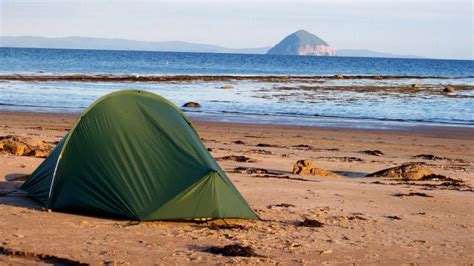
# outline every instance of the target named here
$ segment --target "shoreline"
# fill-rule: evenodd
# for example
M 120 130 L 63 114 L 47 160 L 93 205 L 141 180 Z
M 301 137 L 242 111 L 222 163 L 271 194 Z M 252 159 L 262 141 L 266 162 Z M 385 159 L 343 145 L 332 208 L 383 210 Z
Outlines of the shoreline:
M 323 80 L 358 80 L 362 79 L 381 80 L 430 79 L 466 79 L 474 78 L 474 76 L 469 76 L 465 77 L 461 76 L 455 77 L 433 76 L 386 75 L 358 75 L 354 74 L 312 75 L 231 75 L 225 74 L 219 75 L 183 74 L 170 75 L 170 74 L 157 75 L 149 74 L 67 74 L 35 73 L 37 74 L 0 74 L 0 80 L 9 81 L 46 82 L 47 81 L 63 81 L 86 82 L 179 82 L 202 81 L 212 82 L 233 81 L 248 81 L 271 82 L 297 82 L 304 83 L 319 82 Z
M 211 126 L 226 126 L 237 127 L 241 126 L 251 129 L 272 129 L 291 130 L 296 131 L 300 130 L 305 131 L 346 132 L 402 134 L 418 134 L 433 137 L 446 137 L 470 140 L 474 140 L 474 127 L 452 126 L 426 126 L 424 125 L 386 128 L 360 128 L 348 127 L 326 126 L 302 125 L 275 124 L 271 123 L 217 121 L 209 119 L 204 119 L 197 117 L 189 116 L 189 113 L 185 113 L 195 125 L 208 127 Z M 52 120 L 56 119 L 60 119 L 71 122 L 77 120 L 81 113 L 66 113 L 44 112 L 0 111 L 0 123 L 4 120 L 18 119 L 20 121 L 28 117 L 43 119 L 48 118 Z
M 241 123 L 254 122 L 260 124 L 289 125 L 340 128 L 410 129 L 414 127 L 451 127 L 474 128 L 474 122 L 468 114 L 474 97 L 474 78 L 463 79 L 434 77 L 374 75 L 288 76 L 265 75 L 259 76 L 231 75 L 112 75 L 68 75 L 42 73 L 38 75 L 0 75 L 0 84 L 6 96 L 0 102 L 0 111 L 63 112 L 79 113 L 95 100 L 108 92 L 125 89 L 135 89 L 149 91 L 160 95 L 172 101 L 189 116 L 199 120 L 222 121 Z M 200 109 L 182 107 L 189 101 L 200 103 Z M 64 100 L 61 95 L 69 95 Z M 6 99 L 19 99 L 14 101 Z

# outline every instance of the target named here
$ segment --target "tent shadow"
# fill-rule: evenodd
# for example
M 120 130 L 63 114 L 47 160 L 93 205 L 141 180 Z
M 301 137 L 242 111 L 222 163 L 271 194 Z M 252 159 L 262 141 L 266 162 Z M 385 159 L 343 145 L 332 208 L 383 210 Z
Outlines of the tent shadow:
M 22 183 L 17 181 L 0 181 L 0 203 L 6 205 L 31 209 L 42 210 L 43 206 L 35 199 L 31 197 L 25 192 L 19 189 Z M 9 176 L 11 175 L 6 175 Z
M 26 192 L 19 189 L 23 182 L 15 181 L 0 181 L 0 204 L 16 207 L 24 208 L 29 209 L 34 209 L 40 211 L 45 211 L 45 207 L 36 199 L 30 196 Z M 103 219 L 119 221 L 131 221 L 128 219 L 111 216 L 106 214 L 93 212 L 89 213 L 78 211 L 77 212 L 71 211 L 63 211 L 60 213 L 66 213 L 70 214 Z M 11 176 L 13 177 L 19 174 L 11 174 L 4 177 Z
M 34 209 L 40 211 L 45 211 L 45 207 L 37 200 L 29 195 L 24 191 L 20 190 L 19 188 L 23 182 L 15 180 L 15 177 L 24 176 L 24 174 L 10 174 L 5 176 L 6 179 L 11 181 L 0 181 L 0 204 L 28 209 Z M 203 221 L 194 219 L 159 220 L 153 221 L 137 221 L 128 219 L 128 218 L 111 215 L 105 213 L 90 211 L 76 211 L 66 210 L 60 212 L 63 213 L 107 220 L 112 220 L 118 222 L 127 222 L 121 226 L 125 227 L 132 226 L 144 223 L 154 223 L 158 222 L 163 223 L 171 223 L 194 226 L 201 228 L 209 226 L 213 222 L 224 219 L 216 218 Z M 242 219 L 225 219 L 227 221 L 240 220 Z
M 24 181 L 30 176 L 29 174 L 17 173 L 11 173 L 13 174 L 8 174 L 5 176 L 5 180 L 10 181 Z

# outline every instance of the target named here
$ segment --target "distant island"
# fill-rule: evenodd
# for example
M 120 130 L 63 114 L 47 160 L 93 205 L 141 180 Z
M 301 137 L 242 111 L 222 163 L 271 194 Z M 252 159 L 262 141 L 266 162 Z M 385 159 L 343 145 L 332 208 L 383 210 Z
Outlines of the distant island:
M 317 36 L 308 32 L 304 30 L 300 30 L 296 32 L 289 35 L 269 50 L 268 50 L 267 54 L 292 55 L 298 55 L 321 56 L 335 56 L 336 54 L 335 50 L 326 42 Z
M 289 55 L 312 56 L 332 56 L 355 57 L 371 57 L 394 58 L 423 58 L 415 56 L 391 54 L 360 49 L 345 49 L 335 50 L 325 41 L 319 37 L 305 30 L 300 30 L 287 36 L 283 40 L 267 51 L 267 54 Z
M 222 47 L 217 45 L 175 41 L 152 42 L 123 39 L 98 38 L 84 37 L 75 37 L 53 38 L 33 36 L 0 36 L 0 47 L 27 48 L 46 48 L 69 49 L 119 50 L 148 51 L 179 52 L 221 53 L 251 54 L 288 55 L 321 56 L 367 57 L 404 58 L 423 58 L 416 56 L 392 54 L 367 50 L 345 49 L 335 50 L 325 41 L 317 36 L 304 30 L 300 30 L 287 36 L 281 41 L 272 47 L 243 48 L 239 49 Z

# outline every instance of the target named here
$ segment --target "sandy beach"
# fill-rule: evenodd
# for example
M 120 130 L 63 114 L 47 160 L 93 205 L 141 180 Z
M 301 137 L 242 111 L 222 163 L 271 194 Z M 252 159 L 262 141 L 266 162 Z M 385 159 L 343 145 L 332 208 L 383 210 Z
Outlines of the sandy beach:
M 474 129 L 458 127 L 415 127 L 392 130 L 346 129 L 221 123 L 201 121 L 193 121 L 203 141 L 261 220 L 218 220 L 205 223 L 171 222 L 134 222 L 110 218 L 45 211 L 39 203 L 16 189 L 22 183 L 21 176 L 30 174 L 45 159 L 32 156 L 17 156 L 3 152 L 0 157 L 0 264 L 21 264 L 69 262 L 92 264 L 129 265 L 210 263 L 327 264 L 474 264 L 474 209 L 473 205 Z M 24 138 L 31 142 L 54 146 L 72 126 L 78 115 L 71 114 L 0 112 L 0 136 L 14 136 Z M 380 178 L 366 178 L 366 174 L 407 162 L 420 162 L 437 174 L 463 181 L 461 186 L 447 186 L 438 181 L 424 181 L 410 182 Z M 292 174 L 293 164 L 300 159 L 311 160 L 318 167 L 335 172 L 340 177 L 302 176 Z M 211 246 L 224 246 L 231 244 L 239 244 L 252 247 L 259 256 L 249 257 L 228 257 L 205 252 Z M 319 221 L 322 225 L 318 227 L 300 226 L 305 218 Z

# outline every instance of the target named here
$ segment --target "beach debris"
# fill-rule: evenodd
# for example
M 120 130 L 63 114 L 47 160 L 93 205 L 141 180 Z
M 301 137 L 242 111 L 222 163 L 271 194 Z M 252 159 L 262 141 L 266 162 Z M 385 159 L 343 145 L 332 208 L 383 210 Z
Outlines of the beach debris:
M 374 181 L 369 184 L 380 184 L 384 185 L 387 184 L 379 181 Z M 366 182 L 361 182 L 364 183 Z
M 263 155 L 270 155 L 274 154 L 270 151 L 262 149 L 251 149 L 244 152 L 247 153 L 259 154 Z
M 251 257 L 261 257 L 263 256 L 257 254 L 252 247 L 248 246 L 243 246 L 240 244 L 231 244 L 223 247 L 215 246 L 213 246 L 204 250 L 206 252 L 218 255 L 229 256 Z
M 239 162 L 244 162 L 253 163 L 257 161 L 257 160 L 244 156 L 240 155 L 230 155 L 228 156 L 224 156 L 220 158 L 217 158 L 217 160 L 229 160 Z
M 427 160 L 441 160 L 445 159 L 431 154 L 419 154 L 412 157 L 415 158 Z
M 447 177 L 443 175 L 433 174 L 429 174 L 431 175 L 427 175 L 420 179 L 420 181 L 440 181 L 457 182 L 463 182 L 462 180 L 454 179 Z
M 292 177 L 280 173 L 267 170 L 268 169 L 249 167 L 237 167 L 232 170 L 233 173 L 249 174 L 256 178 L 269 178 L 284 179 L 300 181 L 319 182 L 315 180 L 311 180 L 297 177 Z
M 366 218 L 361 215 L 354 215 L 352 216 L 347 216 L 347 219 L 352 221 L 353 220 L 360 220 L 364 221 L 368 219 Z
M 412 215 L 426 215 L 426 212 L 418 212 L 416 213 L 412 213 Z
M 291 177 L 287 175 L 276 174 L 276 173 L 274 174 L 254 175 L 253 176 L 253 177 L 258 178 L 267 178 L 284 179 L 299 181 L 314 182 L 320 182 L 316 180 L 311 180 L 303 178 L 295 177 Z
M 18 156 L 32 156 L 40 158 L 44 158 L 48 156 L 49 152 L 53 149 L 53 145 L 50 144 L 44 141 L 37 140 L 30 138 L 21 137 L 19 136 L 8 135 L 6 136 L 0 136 L 0 151 L 5 154 L 10 154 Z
M 474 188 L 468 185 L 462 180 L 454 179 L 440 175 L 433 174 L 425 176 L 421 179 L 415 180 L 417 182 L 410 182 L 410 180 L 404 180 L 401 182 L 386 182 L 374 181 L 369 184 L 389 185 L 393 185 L 416 186 L 421 187 L 425 190 L 453 190 L 461 192 L 474 192 Z M 418 183 L 421 181 L 444 181 L 436 184 L 430 183 Z
M 416 89 L 421 88 L 421 85 L 417 83 L 413 84 L 412 83 L 411 87 Z
M 277 207 L 286 208 L 295 207 L 295 205 L 286 203 L 282 203 L 280 204 L 276 204 L 268 205 L 267 208 L 269 209 L 273 209 L 271 208 Z
M 305 144 L 297 144 L 299 145 L 295 145 L 292 147 L 299 148 L 313 148 L 309 145 Z
M 344 223 L 350 221 L 364 221 L 369 220 L 361 215 L 339 215 L 337 216 L 333 216 L 329 217 L 326 221 L 326 223 L 330 224 L 339 223 Z
M 318 157 L 318 159 L 325 159 L 329 161 L 333 161 L 350 162 L 363 162 L 364 160 L 360 158 L 356 157 L 344 156 L 340 157 L 334 156 L 320 156 L 322 157 Z
M 279 174 L 277 173 L 271 172 L 266 169 L 261 168 L 247 167 L 235 167 L 232 172 L 236 173 L 247 174 Z
M 245 142 L 241 140 L 237 140 L 232 143 L 240 145 L 245 145 Z
M 410 192 L 408 193 L 399 193 L 393 194 L 393 196 L 398 197 L 412 196 L 429 197 L 434 197 L 432 196 L 422 192 Z
M 395 215 L 389 215 L 387 216 L 383 216 L 386 218 L 393 220 L 401 220 L 403 219 Z
M 344 156 L 342 157 L 334 157 L 335 159 L 345 162 L 363 162 L 364 160 L 360 158 L 356 157 L 350 157 Z
M 443 90 L 443 92 L 448 93 L 454 93 L 456 90 L 454 86 L 446 86 Z
M 399 166 L 389 168 L 379 171 L 366 175 L 366 177 L 378 177 L 391 178 L 409 180 L 422 180 L 425 176 L 429 176 L 433 174 L 433 172 L 427 168 L 421 163 L 406 163 Z
M 335 75 L 334 78 L 339 79 L 345 79 L 346 77 L 346 76 L 338 74 L 339 75 Z
M 248 229 L 248 228 L 242 225 L 234 224 L 230 224 L 224 223 L 226 224 L 219 224 L 213 223 L 207 227 L 211 230 L 231 230 L 235 229 L 239 230 L 243 230 L 247 231 Z
M 195 102 L 189 102 L 185 103 L 182 107 L 193 108 L 199 108 L 202 106 L 199 103 Z
M 35 263 L 42 262 L 47 264 L 58 265 L 75 265 L 84 266 L 89 264 L 78 261 L 60 257 L 57 256 L 38 253 L 21 251 L 15 250 L 5 247 L 0 246 L 0 255 L 9 256 L 9 257 L 27 259 L 37 262 Z
M 259 143 L 255 146 L 260 147 L 266 147 L 279 148 L 283 148 L 282 146 L 274 144 L 260 143 Z
M 305 219 L 302 221 L 297 222 L 297 224 L 295 225 L 302 227 L 322 227 L 324 224 L 316 220 L 307 218 L 303 218 Z
M 309 150 L 313 149 L 313 147 L 309 145 L 305 144 L 300 144 L 292 146 L 294 148 L 298 150 Z
M 230 90 L 228 89 L 233 89 L 235 88 L 231 85 L 225 85 L 221 86 L 221 89 Z
M 308 160 L 299 160 L 294 164 L 292 174 L 304 175 L 325 176 L 334 177 L 338 177 L 338 175 L 330 171 L 316 167 L 314 163 Z
M 362 153 L 375 156 L 381 156 L 385 154 L 382 151 L 378 150 L 364 150 L 359 152 Z
M 449 190 L 453 190 L 469 192 L 474 192 L 474 189 L 470 186 L 466 184 L 463 180 L 450 178 L 445 176 L 441 175 L 432 174 L 424 177 L 419 181 L 444 181 L 439 184 L 422 184 L 425 188 L 427 190 L 432 190 L 437 188 Z M 415 184 L 414 183 L 408 183 L 406 184 L 413 185 Z

